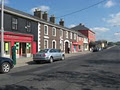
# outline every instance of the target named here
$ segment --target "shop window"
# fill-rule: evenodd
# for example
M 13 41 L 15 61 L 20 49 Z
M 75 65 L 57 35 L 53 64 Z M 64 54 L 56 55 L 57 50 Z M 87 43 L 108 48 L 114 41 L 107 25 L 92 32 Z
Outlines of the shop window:
M 4 49 L 6 55 L 9 55 L 10 53 L 10 42 L 5 42 L 4 45 L 5 48 Z
M 16 54 L 19 54 L 19 42 L 17 42 L 13 45 L 16 47 Z
M 29 21 L 26 22 L 26 27 L 25 27 L 27 32 L 31 32 L 31 22 Z
M 18 26 L 18 22 L 17 18 L 14 18 L 13 16 L 12 21 L 12 28 L 13 30 L 17 30 Z
M 81 45 L 79 45 L 79 49 L 81 49 Z
M 27 53 L 31 53 L 31 44 L 29 43 L 27 43 Z

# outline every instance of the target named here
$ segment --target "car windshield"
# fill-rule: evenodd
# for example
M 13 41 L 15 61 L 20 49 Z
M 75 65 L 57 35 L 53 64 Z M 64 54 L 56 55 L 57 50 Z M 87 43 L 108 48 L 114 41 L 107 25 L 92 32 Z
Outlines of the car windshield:
M 50 49 L 43 49 L 45 50 L 40 50 L 39 53 L 48 53 L 46 52 Z

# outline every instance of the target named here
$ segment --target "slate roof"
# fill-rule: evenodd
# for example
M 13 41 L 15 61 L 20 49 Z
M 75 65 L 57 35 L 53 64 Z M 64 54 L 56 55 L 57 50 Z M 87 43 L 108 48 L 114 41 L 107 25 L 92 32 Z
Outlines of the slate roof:
M 80 24 L 76 26 L 71 28 L 72 29 L 77 31 L 82 30 L 89 30 L 94 33 L 96 32 L 94 32 L 84 25 Z
M 79 30 L 88 30 L 90 29 L 81 24 L 80 24 L 70 29 Z

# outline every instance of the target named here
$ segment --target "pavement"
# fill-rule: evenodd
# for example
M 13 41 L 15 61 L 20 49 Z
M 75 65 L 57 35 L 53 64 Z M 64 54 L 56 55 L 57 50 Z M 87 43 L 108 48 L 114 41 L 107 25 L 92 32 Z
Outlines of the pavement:
M 16 65 L 13 67 L 20 67 L 24 66 L 29 65 L 28 62 L 32 62 L 33 60 L 33 58 L 31 57 L 23 57 L 16 60 Z M 83 52 L 79 52 L 67 54 L 65 54 L 65 58 L 67 58 L 77 56 L 87 54 L 92 52 L 89 51 L 85 51 Z

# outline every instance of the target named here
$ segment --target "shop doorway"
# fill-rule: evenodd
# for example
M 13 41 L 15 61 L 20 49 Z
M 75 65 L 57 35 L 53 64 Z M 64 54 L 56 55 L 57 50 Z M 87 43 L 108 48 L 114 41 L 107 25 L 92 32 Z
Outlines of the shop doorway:
M 21 57 L 26 57 L 26 43 L 20 43 L 20 49 L 19 50 L 21 51 L 19 52 Z

